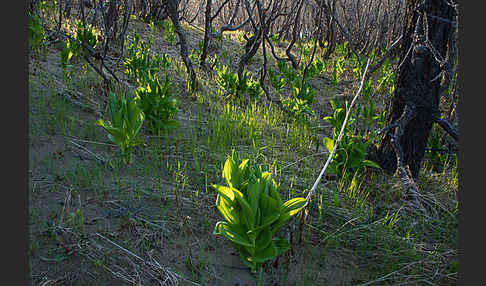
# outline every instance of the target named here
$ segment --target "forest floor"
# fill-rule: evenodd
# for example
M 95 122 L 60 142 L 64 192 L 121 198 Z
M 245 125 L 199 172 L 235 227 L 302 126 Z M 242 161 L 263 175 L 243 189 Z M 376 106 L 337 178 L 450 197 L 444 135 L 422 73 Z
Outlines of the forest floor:
M 331 127 L 322 118 L 333 113 L 328 101 L 333 98 L 351 98 L 360 83 L 349 71 L 338 84 L 330 84 L 328 71 L 311 81 L 316 91 L 316 103 L 312 105 L 317 119 L 308 125 L 288 122 L 279 107 L 263 102 L 241 105 L 221 95 L 211 73 L 195 68 L 202 88 L 193 95 L 186 92 L 187 78 L 178 47 L 164 41 L 163 33 L 154 36 L 154 49 L 173 59 L 169 74 L 179 102 L 178 127 L 166 137 L 153 136 L 143 127 L 140 136 L 145 142 L 135 148 L 132 164 L 125 164 L 116 156 L 118 149 L 94 121 L 107 118 L 104 79 L 83 61 L 72 64 L 72 78 L 65 78 L 60 59 L 61 45 L 53 43 L 29 58 L 29 274 L 32 285 L 256 285 L 257 277 L 244 265 L 228 240 L 212 234 L 216 222 L 223 219 L 215 207 L 216 193 L 210 185 L 222 183 L 221 170 L 225 159 L 235 150 L 241 158 L 252 158 L 266 169 L 274 172 L 284 198 L 306 196 L 329 154 L 322 144 L 323 137 L 331 136 Z M 366 172 L 358 185 L 340 188 L 332 178 L 323 180 L 307 210 L 309 214 L 303 229 L 297 216 L 279 235 L 291 238 L 292 250 L 264 265 L 264 285 L 457 285 L 458 242 L 457 164 L 437 171 L 426 160 L 416 183 L 433 210 L 429 215 L 401 216 L 402 190 L 399 178 L 378 171 Z M 228 33 L 213 53 L 235 70 L 237 58 L 244 50 L 237 33 Z M 107 64 L 125 83 L 113 88 L 118 91 L 135 88 L 124 76 L 122 63 L 110 51 Z M 204 34 L 200 29 L 184 25 L 190 51 L 196 49 Z M 136 32 L 145 40 L 152 33 L 145 23 L 135 20 L 130 22 L 128 39 Z M 257 54 L 246 69 L 257 72 L 263 64 L 263 55 Z M 384 110 L 387 96 L 376 95 L 378 109 Z

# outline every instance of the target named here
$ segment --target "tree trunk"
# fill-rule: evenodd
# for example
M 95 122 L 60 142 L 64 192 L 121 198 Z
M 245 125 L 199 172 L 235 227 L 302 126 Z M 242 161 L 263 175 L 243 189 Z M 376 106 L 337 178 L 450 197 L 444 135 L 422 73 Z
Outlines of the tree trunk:
M 183 30 L 180 24 L 179 18 L 179 14 L 178 10 L 179 0 L 167 0 L 167 13 L 170 19 L 174 25 L 175 32 L 177 33 L 179 40 L 180 50 L 180 54 L 183 61 L 189 74 L 191 91 L 197 90 L 198 84 L 196 74 L 193 68 L 191 60 L 189 59 L 189 55 L 187 43 L 185 35 Z
M 205 24 L 203 44 L 201 55 L 199 61 L 200 59 L 200 66 L 203 67 L 205 66 L 206 56 L 207 58 L 209 44 L 211 40 L 212 32 L 212 27 L 211 10 L 212 0 L 208 0 L 206 1 L 205 20 Z
M 410 0 L 406 2 L 407 8 L 406 19 L 401 47 L 400 64 L 395 85 L 395 91 L 390 103 L 385 131 L 379 145 L 376 159 L 383 169 L 389 173 L 394 173 L 398 166 L 397 162 L 401 162 L 405 168 L 409 168 L 409 176 L 417 177 L 424 154 L 430 130 L 439 112 L 440 86 L 440 79 L 439 74 L 443 71 L 450 38 L 453 34 L 453 22 L 454 7 L 450 6 L 445 0 L 429 0 L 423 1 Z

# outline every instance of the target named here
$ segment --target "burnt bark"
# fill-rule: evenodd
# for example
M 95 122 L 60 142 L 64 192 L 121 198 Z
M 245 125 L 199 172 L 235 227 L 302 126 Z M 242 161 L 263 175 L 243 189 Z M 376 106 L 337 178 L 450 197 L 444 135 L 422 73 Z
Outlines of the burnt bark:
M 211 35 L 212 31 L 211 30 L 212 26 L 211 15 L 211 10 L 212 0 L 207 0 L 206 4 L 205 17 L 205 27 L 204 31 L 205 31 L 204 35 L 203 44 L 202 50 L 200 58 L 200 65 L 202 68 L 205 64 L 206 58 L 208 53 L 208 49 L 209 43 L 211 39 Z
M 394 173 L 398 166 L 397 159 L 403 163 L 403 167 L 407 168 L 412 177 L 417 177 L 425 152 L 428 137 L 433 124 L 439 114 L 440 84 L 438 77 L 445 69 L 445 58 L 453 31 L 453 25 L 449 22 L 440 19 L 453 20 L 454 8 L 447 0 L 428 0 L 424 1 L 408 0 L 406 18 L 401 46 L 400 65 L 398 69 L 395 91 L 390 103 L 386 126 L 379 146 L 376 159 L 382 168 L 389 173 Z M 406 114 L 407 120 L 406 125 L 399 127 L 402 122 Z
M 168 16 L 174 25 L 175 32 L 177 33 L 179 40 L 178 45 L 180 45 L 180 54 L 183 61 L 185 65 L 190 78 L 190 83 L 191 91 L 196 90 L 198 86 L 197 77 L 195 72 L 191 61 L 189 58 L 188 47 L 185 34 L 180 24 L 178 8 L 179 0 L 168 0 L 166 7 Z

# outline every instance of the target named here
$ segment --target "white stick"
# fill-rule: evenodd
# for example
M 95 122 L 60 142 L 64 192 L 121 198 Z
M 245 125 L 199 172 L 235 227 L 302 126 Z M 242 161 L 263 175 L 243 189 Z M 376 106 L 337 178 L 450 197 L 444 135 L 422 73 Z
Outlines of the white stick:
M 365 78 L 368 68 L 370 61 L 370 59 L 368 59 L 365 69 L 362 76 L 361 82 L 359 88 L 354 97 L 346 113 L 345 119 L 342 126 L 338 137 L 334 145 L 333 149 L 328 158 L 318 177 L 306 198 L 308 204 L 311 197 L 315 191 L 317 187 L 317 186 L 321 179 L 331 160 L 335 152 L 344 132 L 344 130 L 353 106 L 354 106 L 356 100 L 361 92 Z

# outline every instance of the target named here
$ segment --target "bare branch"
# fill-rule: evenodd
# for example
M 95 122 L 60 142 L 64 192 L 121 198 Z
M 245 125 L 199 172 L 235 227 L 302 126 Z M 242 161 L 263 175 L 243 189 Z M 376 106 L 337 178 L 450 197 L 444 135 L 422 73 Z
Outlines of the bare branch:
M 449 120 L 441 118 L 439 115 L 434 115 L 433 118 L 434 122 L 438 123 L 451 137 L 455 139 L 456 143 L 459 139 L 458 132 L 456 129 Z
M 336 151 L 340 141 L 344 133 L 345 128 L 350 115 L 352 109 L 356 101 L 362 90 L 366 74 L 370 63 L 370 59 L 368 59 L 366 66 L 363 73 L 360 85 L 347 111 L 344 121 L 337 139 L 331 152 L 326 162 L 314 184 L 306 197 L 307 203 L 308 204 L 320 181 L 332 158 Z

